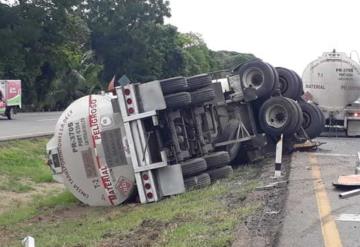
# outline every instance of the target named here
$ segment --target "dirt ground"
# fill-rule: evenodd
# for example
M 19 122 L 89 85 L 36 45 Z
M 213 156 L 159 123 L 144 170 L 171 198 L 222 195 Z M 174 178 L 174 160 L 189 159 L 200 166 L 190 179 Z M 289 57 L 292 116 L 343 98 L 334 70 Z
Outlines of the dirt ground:
M 236 239 L 231 246 L 236 247 L 260 247 L 267 246 L 265 247 L 275 246 L 278 240 L 278 238 L 282 225 L 282 220 L 284 216 L 284 209 L 287 196 L 287 181 L 289 176 L 291 156 L 290 155 L 283 157 L 282 173 L 283 177 L 274 180 L 274 158 L 268 158 L 262 161 L 264 164 L 259 175 L 264 186 L 277 182 L 281 182 L 276 186 L 268 189 L 264 188 L 260 188 L 251 194 L 247 199 L 248 200 L 257 201 L 263 205 L 255 214 L 250 216 L 242 223 L 237 226 Z
M 115 236 L 111 234 L 104 234 L 103 239 L 107 239 L 98 246 L 100 247 L 149 247 L 156 243 L 159 238 L 164 230 L 170 228 L 177 223 L 165 223 L 160 221 L 152 220 L 144 220 L 138 228 L 134 231 L 128 234 L 124 235 Z
M 250 179 L 259 178 L 264 186 L 276 182 L 280 182 L 280 185 L 270 189 L 261 189 L 262 185 L 255 191 L 243 197 L 235 196 L 231 193 L 221 198 L 229 208 L 234 207 L 241 207 L 249 203 L 259 203 L 260 206 L 256 213 L 250 216 L 236 227 L 235 240 L 232 244 L 233 247 L 265 247 L 275 246 L 281 229 L 283 216 L 283 211 L 287 195 L 287 181 L 289 173 L 290 156 L 286 156 L 283 161 L 282 172 L 284 176 L 278 179 L 274 179 L 274 159 L 270 157 L 256 164 L 250 166 L 259 166 L 255 173 L 252 173 Z M 180 218 L 170 223 L 166 223 L 159 221 L 154 221 L 144 220 L 139 227 L 130 233 L 125 235 L 116 235 L 109 234 L 103 236 L 105 240 L 98 246 L 105 247 L 143 247 L 152 246 L 157 243 L 163 231 L 168 230 L 180 223 L 182 219 Z M 234 180 L 232 187 L 242 186 Z
M 57 193 L 64 190 L 64 185 L 57 183 L 35 183 L 28 181 L 27 182 L 27 183 L 31 184 L 32 190 L 27 192 L 21 193 L 2 190 L 0 190 L 0 214 L 6 211 L 11 207 L 19 207 L 20 205 L 25 204 L 31 201 L 37 196 L 43 196 L 48 194 L 52 192 Z M 0 180 L 5 178 L 1 176 L 0 176 Z

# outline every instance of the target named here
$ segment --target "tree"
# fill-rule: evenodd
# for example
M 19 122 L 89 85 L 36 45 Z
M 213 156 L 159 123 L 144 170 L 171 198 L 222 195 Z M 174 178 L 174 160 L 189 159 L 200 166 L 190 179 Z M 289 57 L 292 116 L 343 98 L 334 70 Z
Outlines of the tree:
M 98 61 L 104 64 L 104 69 L 102 79 L 106 81 L 110 80 L 115 73 L 118 77 L 126 73 L 133 81 L 142 81 L 151 80 L 162 76 L 163 66 L 164 61 L 171 58 L 166 57 L 176 56 L 176 52 L 172 56 L 168 50 L 170 48 L 165 45 L 163 40 L 171 40 L 174 33 L 173 27 L 167 26 L 163 26 L 164 17 L 170 17 L 169 2 L 161 0 L 98 0 L 90 0 L 83 3 L 80 8 L 81 14 L 86 20 L 92 32 L 91 37 L 91 44 L 96 54 Z
M 193 75 L 202 73 L 209 72 L 215 67 L 214 61 L 211 55 L 211 52 L 202 38 L 200 34 L 192 33 L 178 33 L 178 42 L 183 51 L 185 59 L 185 75 Z
M 240 53 L 232 51 L 212 51 L 212 56 L 216 64 L 216 70 L 231 69 L 235 67 L 240 64 L 244 63 L 255 58 L 256 57 L 252 54 Z
M 64 0 L 56 1 L 39 0 L 29 1 L 22 0 L 13 6 L 9 6 L 5 4 L 0 4 L 0 36 L 4 37 L 0 50 L 0 58 L 1 56 L 0 69 L 2 78 L 20 78 L 23 82 L 23 96 L 25 105 L 32 105 L 39 110 L 45 104 L 44 100 L 48 94 L 54 80 L 61 78 L 71 70 L 74 62 L 81 57 L 82 50 L 85 50 L 89 35 L 89 30 L 81 18 L 75 15 L 73 9 L 77 3 L 76 1 L 68 1 Z
M 179 34 L 176 27 L 164 24 L 164 17 L 170 17 L 169 1 L 160 0 L 18 0 L 17 2 L 0 0 L 0 78 L 21 79 L 23 83 L 23 93 L 24 105 L 30 105 L 32 110 L 40 110 L 63 109 L 74 100 L 84 95 L 100 91 L 115 74 L 118 78 L 125 74 L 134 82 L 144 82 L 152 80 L 182 75 L 189 76 L 234 66 L 253 57 L 251 54 L 242 54 L 224 51 L 217 52 L 209 50 L 201 35 L 194 33 Z

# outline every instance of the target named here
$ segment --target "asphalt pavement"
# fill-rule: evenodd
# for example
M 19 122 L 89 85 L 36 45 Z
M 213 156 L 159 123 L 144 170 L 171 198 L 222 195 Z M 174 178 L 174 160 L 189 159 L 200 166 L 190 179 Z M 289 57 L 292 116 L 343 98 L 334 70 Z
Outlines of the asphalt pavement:
M 335 188 L 332 184 L 341 175 L 347 175 L 354 174 L 355 166 L 357 159 L 357 154 L 360 150 L 360 138 L 323 138 L 318 140 L 325 143 L 317 152 L 296 152 L 292 157 L 288 196 L 286 205 L 282 231 L 279 238 L 278 245 L 283 247 L 294 246 L 346 246 L 353 247 L 360 246 L 360 222 L 354 217 L 355 221 L 343 220 L 338 220 L 344 218 L 344 214 L 349 214 L 355 216 L 360 213 L 360 195 L 344 199 L 339 199 L 339 193 L 344 192 Z
M 62 112 L 43 112 L 39 113 L 17 113 L 15 119 L 9 120 L 5 117 L 0 117 L 0 141 L 15 139 L 32 137 L 48 135 L 52 134 L 54 131 L 56 123 Z

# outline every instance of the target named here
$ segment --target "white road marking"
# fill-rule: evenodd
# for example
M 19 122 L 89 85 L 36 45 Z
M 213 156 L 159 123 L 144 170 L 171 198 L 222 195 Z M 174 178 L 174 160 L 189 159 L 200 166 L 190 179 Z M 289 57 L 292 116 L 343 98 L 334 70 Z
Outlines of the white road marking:
M 354 155 L 349 154 L 345 154 L 329 153 L 313 153 L 313 155 L 318 156 L 322 156 L 337 157 L 356 157 L 358 156 L 354 154 Z
M 336 219 L 338 221 L 356 222 L 360 222 L 360 214 L 343 214 L 339 215 Z
M 60 118 L 54 118 L 50 119 L 45 119 L 35 120 L 39 122 L 46 121 L 56 121 Z
M 0 141 L 11 140 L 27 138 L 38 137 L 50 135 L 53 135 L 54 133 L 54 131 L 50 131 L 52 132 L 45 132 L 31 133 L 27 133 L 19 135 L 13 135 L 0 137 Z

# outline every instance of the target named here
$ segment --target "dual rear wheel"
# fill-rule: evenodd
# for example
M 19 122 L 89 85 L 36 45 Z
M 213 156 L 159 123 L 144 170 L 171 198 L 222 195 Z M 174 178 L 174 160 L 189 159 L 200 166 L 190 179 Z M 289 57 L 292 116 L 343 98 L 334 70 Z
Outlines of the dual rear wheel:
M 184 178 L 185 187 L 188 190 L 204 187 L 210 185 L 210 183 L 219 179 L 226 178 L 232 175 L 233 171 L 231 166 L 227 166 L 230 162 L 230 158 L 228 153 L 224 151 L 221 151 L 208 154 L 200 158 L 191 159 L 182 163 L 181 165 Z
M 302 112 L 297 102 L 291 99 L 279 96 L 273 97 L 264 102 L 259 111 L 259 124 L 262 130 L 267 134 L 274 137 L 280 136 L 282 133 L 286 136 L 292 135 L 298 131 L 301 127 L 303 120 Z
M 259 124 L 262 130 L 267 134 L 274 137 L 284 134 L 286 137 L 296 133 L 302 127 L 310 139 L 318 137 L 324 129 L 325 123 L 325 119 L 323 114 L 319 108 L 315 104 L 306 102 L 301 100 L 297 102 L 291 99 L 278 96 L 280 97 L 273 97 L 263 103 L 259 111 Z

